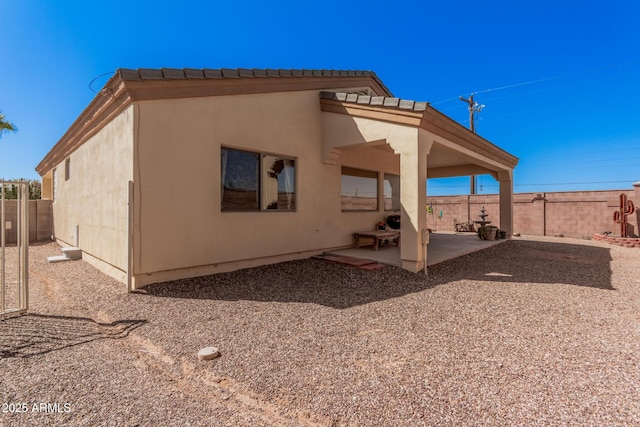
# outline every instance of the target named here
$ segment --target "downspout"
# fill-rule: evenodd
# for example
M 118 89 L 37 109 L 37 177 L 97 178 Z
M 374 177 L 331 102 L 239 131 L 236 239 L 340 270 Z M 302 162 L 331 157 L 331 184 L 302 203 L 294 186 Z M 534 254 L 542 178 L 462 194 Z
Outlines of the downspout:
M 133 202 L 134 188 L 133 181 L 128 181 L 128 201 L 127 205 L 128 209 L 127 220 L 128 220 L 127 227 L 127 291 L 128 293 L 132 292 L 133 288 L 132 278 L 133 268 Z

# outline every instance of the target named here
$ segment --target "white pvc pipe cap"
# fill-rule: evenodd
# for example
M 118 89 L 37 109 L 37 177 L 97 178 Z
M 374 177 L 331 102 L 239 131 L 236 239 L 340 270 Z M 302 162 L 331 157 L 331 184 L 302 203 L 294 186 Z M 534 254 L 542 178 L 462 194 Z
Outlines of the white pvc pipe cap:
M 220 356 L 220 353 L 216 347 L 208 347 L 201 349 L 198 353 L 198 359 L 201 360 L 211 360 Z

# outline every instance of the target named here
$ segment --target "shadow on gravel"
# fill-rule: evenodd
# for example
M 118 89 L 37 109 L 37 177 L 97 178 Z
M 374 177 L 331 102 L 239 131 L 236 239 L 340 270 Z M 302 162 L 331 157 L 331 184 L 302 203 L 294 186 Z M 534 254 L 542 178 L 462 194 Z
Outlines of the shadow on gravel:
M 611 277 L 612 273 L 610 264 L 612 260 L 609 248 L 569 243 L 542 242 L 522 240 L 511 240 L 502 245 L 495 246 L 474 254 L 473 266 L 455 275 L 459 278 L 483 281 L 559 284 L 589 287 L 593 288 L 613 290 Z M 454 265 L 458 260 L 450 260 Z M 443 266 L 445 270 L 451 266 Z
M 208 276 L 149 285 L 143 291 L 148 295 L 158 297 L 235 301 L 239 300 L 311 303 L 341 309 L 403 296 L 436 286 L 459 280 L 535 283 L 553 283 L 592 287 L 602 289 L 612 289 L 610 264 L 611 258 L 609 249 L 590 246 L 560 243 L 523 241 L 513 240 L 430 267 L 428 278 L 422 273 L 414 274 L 395 267 L 388 267 L 375 271 L 367 271 L 314 259 L 288 262 Z
M 147 320 L 122 320 L 107 324 L 97 322 L 89 318 L 33 314 L 6 319 L 0 322 L 0 359 L 9 358 L 27 358 L 104 339 L 119 339 L 127 337 L 131 331 L 147 323 Z
M 147 295 L 160 297 L 233 301 L 242 300 L 291 303 L 311 303 L 341 309 L 393 298 L 423 290 L 432 286 L 423 274 L 414 274 L 395 267 L 388 267 L 375 271 L 369 271 L 316 259 L 306 259 L 241 270 L 233 272 L 149 285 L 143 288 Z

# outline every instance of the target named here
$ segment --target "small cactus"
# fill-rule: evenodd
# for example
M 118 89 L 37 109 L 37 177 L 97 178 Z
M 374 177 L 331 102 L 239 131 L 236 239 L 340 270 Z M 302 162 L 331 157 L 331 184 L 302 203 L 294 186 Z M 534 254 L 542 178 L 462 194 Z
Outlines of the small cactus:
M 620 237 L 627 237 L 627 217 L 635 212 L 635 208 L 633 203 L 630 199 L 629 201 L 624 193 L 620 195 L 620 210 L 614 212 L 614 223 L 618 223 L 621 227 Z

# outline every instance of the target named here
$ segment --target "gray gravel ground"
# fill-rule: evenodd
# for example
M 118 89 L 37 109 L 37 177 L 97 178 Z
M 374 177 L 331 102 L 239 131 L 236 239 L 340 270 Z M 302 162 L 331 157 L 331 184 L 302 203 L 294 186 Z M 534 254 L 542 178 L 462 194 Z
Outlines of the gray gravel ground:
M 346 425 L 351 426 L 400 425 L 640 425 L 640 251 L 597 242 L 555 238 L 520 238 L 432 267 L 428 277 L 389 267 L 374 272 L 311 259 L 150 286 L 142 293 L 126 294 L 123 286 L 82 261 L 48 265 L 45 257 L 60 253 L 55 243 L 31 246 L 31 315 L 0 322 L 1 404 L 27 403 L 27 413 L 1 412 L 0 425 L 144 426 L 167 425 Z M 220 349 L 222 356 L 210 362 L 197 361 L 197 350 L 212 345 Z M 35 412 L 40 403 L 58 404 L 59 412 Z

